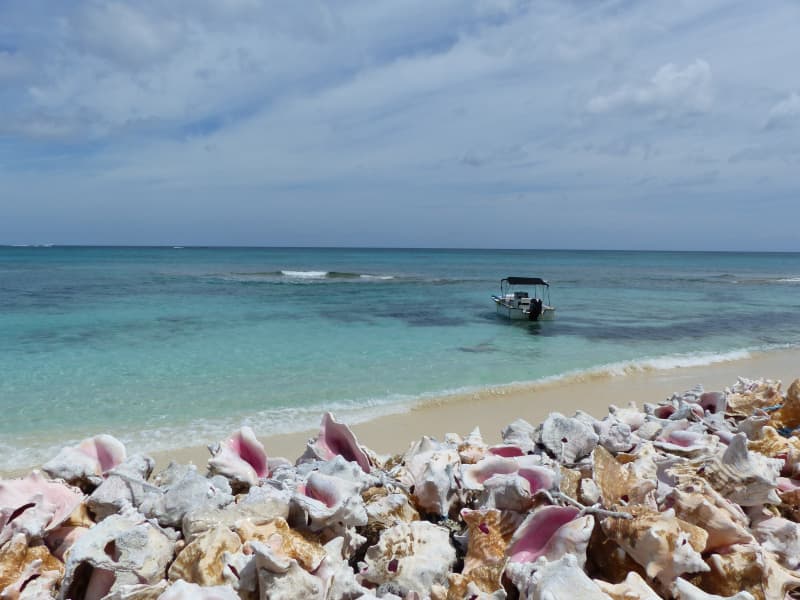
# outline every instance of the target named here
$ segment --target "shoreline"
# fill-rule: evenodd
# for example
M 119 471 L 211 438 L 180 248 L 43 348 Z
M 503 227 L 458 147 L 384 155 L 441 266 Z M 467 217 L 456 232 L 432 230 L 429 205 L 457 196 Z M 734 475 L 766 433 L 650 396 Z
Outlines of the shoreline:
M 484 439 L 488 444 L 499 443 L 501 430 L 519 417 L 535 425 L 541 423 L 552 411 L 570 416 L 580 409 L 602 420 L 611 404 L 621 407 L 633 402 L 639 407 L 644 403 L 655 403 L 700 384 L 707 391 L 719 391 L 736 383 L 738 377 L 781 380 L 784 391 L 793 380 L 800 377 L 800 348 L 754 353 L 749 357 L 705 365 L 665 368 L 649 368 L 621 374 L 587 372 L 573 377 L 566 375 L 530 384 L 512 384 L 429 399 L 405 411 L 379 416 L 355 423 L 348 423 L 361 443 L 379 454 L 394 454 L 404 452 L 409 445 L 425 435 L 442 440 L 446 433 L 467 434 L 478 426 Z M 317 427 L 298 432 L 261 436 L 256 432 L 269 457 L 282 457 L 294 462 L 304 451 L 308 440 L 319 432 Z M 166 467 L 170 461 L 195 464 L 200 468 L 204 467 L 210 455 L 206 445 L 150 453 L 157 462 L 157 469 Z M 221 440 L 208 440 L 208 445 Z
M 709 364 L 659 367 L 659 359 L 600 366 L 577 372 L 571 372 L 529 383 L 514 383 L 424 398 L 419 404 L 354 422 L 333 414 L 351 427 L 361 443 L 379 454 L 397 454 L 425 435 L 442 440 L 447 432 L 465 435 L 478 426 L 487 444 L 498 443 L 501 429 L 520 417 L 534 425 L 542 422 L 549 413 L 558 412 L 570 416 L 580 409 L 601 420 L 607 413 L 608 405 L 626 406 L 632 401 L 639 407 L 646 402 L 655 403 L 700 384 L 708 391 L 721 390 L 734 384 L 738 377 L 780 379 L 784 389 L 796 378 L 800 377 L 800 347 L 750 353 L 746 356 Z M 262 435 L 254 428 L 269 457 L 282 457 L 294 462 L 305 450 L 306 442 L 318 432 L 317 426 L 294 432 Z M 200 444 L 165 450 L 141 450 L 156 460 L 156 472 L 172 462 L 193 463 L 203 470 L 210 455 L 207 446 L 222 441 L 218 439 L 202 439 Z M 0 478 L 23 476 L 40 465 L 0 470 Z M 187 436 L 196 436 L 191 430 L 186 430 Z M 689 364 L 695 359 L 687 354 Z M 324 413 L 320 410 L 319 421 Z

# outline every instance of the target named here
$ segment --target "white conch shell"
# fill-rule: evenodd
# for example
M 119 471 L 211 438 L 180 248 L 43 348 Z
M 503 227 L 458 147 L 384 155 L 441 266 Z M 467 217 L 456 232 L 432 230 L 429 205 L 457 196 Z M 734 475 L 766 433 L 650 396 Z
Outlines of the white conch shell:
M 147 480 L 150 476 L 155 465 L 154 459 L 140 454 L 135 454 L 128 457 L 124 462 L 108 472 L 107 476 L 93 492 L 86 501 L 87 506 L 98 521 L 112 514 L 120 513 L 127 506 L 139 507 L 145 496 L 148 485 Z
M 313 572 L 323 583 L 323 597 L 330 600 L 351 598 L 366 599 L 372 597 L 369 591 L 358 583 L 355 573 L 344 556 L 344 539 L 340 537 L 330 540 L 324 547 L 326 555 L 318 569 Z
M 518 590 L 522 599 L 527 600 L 558 600 L 562 599 L 601 600 L 612 600 L 593 580 L 588 577 L 578 565 L 576 557 L 568 554 L 556 561 L 548 561 L 542 556 L 534 563 L 509 563 L 506 569 L 506 574 Z
M 378 543 L 367 550 L 363 563 L 359 563 L 361 580 L 377 585 L 391 583 L 393 589 L 399 590 L 404 594 L 414 591 L 424 595 L 436 583 L 444 585 L 456 558 L 455 550 L 450 542 L 448 530 L 425 521 L 414 521 L 409 523 L 401 522 L 383 532 Z
M 538 442 L 545 447 L 550 455 L 563 464 L 573 464 L 579 459 L 589 455 L 598 444 L 599 438 L 591 426 L 575 418 L 569 418 L 556 412 L 550 414 L 537 430 Z
M 612 452 L 626 452 L 631 450 L 636 444 L 637 440 L 633 435 L 631 426 L 613 415 L 609 415 L 601 421 L 593 420 L 594 431 L 599 435 L 599 444 Z
M 233 483 L 247 487 L 258 484 L 259 479 L 269 476 L 268 459 L 263 446 L 250 427 L 244 426 L 228 439 L 214 446 L 209 446 L 212 456 L 208 462 L 209 471 L 214 474 L 218 474 L 230 479 Z
M 458 489 L 456 478 L 460 471 L 460 459 L 456 449 L 440 443 L 426 436 L 411 446 L 404 456 L 405 473 L 401 475 L 406 485 L 413 486 L 412 497 L 418 509 L 430 513 L 446 516 L 455 500 Z
M 187 543 L 191 543 L 197 536 L 219 525 L 223 525 L 232 529 L 239 520 L 250 520 L 254 522 L 265 522 L 277 518 L 288 519 L 291 496 L 291 492 L 266 485 L 262 487 L 251 487 L 247 495 L 239 496 L 237 502 L 228 505 L 223 508 L 217 508 L 213 506 L 202 506 L 186 513 L 182 520 L 182 532 Z
M 57 481 L 47 481 L 38 471 L 34 471 L 23 479 L 0 480 L 0 546 L 18 533 L 24 533 L 27 539 L 32 541 L 39 540 L 66 520 L 82 501 L 83 495 L 80 491 Z
M 707 593 L 684 579 L 678 578 L 674 583 L 671 589 L 674 596 L 675 600 L 754 600 L 753 595 L 746 591 L 742 591 L 730 596 L 721 596 Z
M 84 440 L 76 446 L 63 448 L 58 455 L 43 465 L 42 470 L 52 477 L 62 479 L 71 484 L 97 486 L 102 480 L 104 474 L 123 462 L 126 458 L 125 446 L 118 440 L 109 434 L 101 434 Z
M 789 569 L 796 570 L 800 565 L 800 524 L 781 517 L 769 517 L 755 520 L 752 529 L 756 538 L 765 550 L 775 553 L 782 565 Z
M 661 596 L 656 593 L 638 573 L 632 570 L 622 582 L 614 584 L 598 579 L 594 579 L 594 581 L 602 591 L 608 595 L 614 600 L 661 600 Z
M 239 596 L 230 586 L 220 586 L 206 587 L 180 580 L 172 584 L 164 593 L 159 596 L 157 600 L 240 600 Z
M 326 586 L 322 579 L 309 573 L 298 564 L 297 560 L 291 559 L 275 551 L 270 545 L 255 541 L 250 541 L 245 544 L 254 557 L 258 580 L 259 597 L 278 600 L 298 598 L 323 600 L 323 593 Z
M 503 441 L 503 446 L 518 448 L 521 454 L 525 454 L 534 453 L 536 446 L 536 428 L 525 420 L 521 419 L 517 419 L 503 429 L 501 433 Z
M 655 578 L 663 584 L 667 584 L 682 574 L 709 571 L 700 554 L 706 545 L 707 533 L 698 527 L 678 519 L 673 509 L 660 513 L 639 507 L 631 507 L 633 518 L 623 519 L 608 517 L 601 521 L 602 528 L 607 537 L 617 543 L 634 560 L 645 569 L 648 577 Z
M 719 453 L 672 467 L 671 472 L 679 479 L 693 479 L 700 475 L 717 491 L 728 500 L 742 506 L 758 506 L 764 504 L 780 504 L 781 500 L 776 491 L 778 478 L 783 462 L 777 459 L 769 459 L 756 452 L 749 452 L 747 448 L 747 437 L 743 432 L 733 436 L 726 450 L 720 455 Z
M 152 486 L 148 486 L 148 490 L 138 509 L 147 517 L 157 519 L 160 525 L 167 527 L 179 527 L 186 513 L 201 508 L 221 508 L 231 503 L 233 499 L 229 482 L 219 475 L 209 479 L 199 474 L 194 465 L 178 465 L 172 462 L 165 470 L 157 475 L 154 483 L 161 488 L 157 490 Z
M 60 595 L 62 599 L 72 598 L 75 589 L 85 589 L 84 600 L 98 600 L 126 585 L 146 583 L 153 584 L 163 579 L 166 568 L 173 556 L 175 543 L 163 530 L 142 518 L 138 513 L 133 511 L 124 515 L 111 515 L 90 529 L 76 541 L 68 553 Z

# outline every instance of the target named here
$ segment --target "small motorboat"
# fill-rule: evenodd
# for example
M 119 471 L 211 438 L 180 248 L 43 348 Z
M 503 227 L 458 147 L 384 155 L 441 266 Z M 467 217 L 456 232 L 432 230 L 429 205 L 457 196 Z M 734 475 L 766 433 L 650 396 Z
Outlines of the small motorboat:
M 525 277 L 505 277 L 500 282 L 500 295 L 491 295 L 496 307 L 497 315 L 513 320 L 526 320 L 530 321 L 551 320 L 555 318 L 555 308 L 550 304 L 549 283 L 541 278 Z M 517 289 L 518 286 L 527 286 L 527 290 Z

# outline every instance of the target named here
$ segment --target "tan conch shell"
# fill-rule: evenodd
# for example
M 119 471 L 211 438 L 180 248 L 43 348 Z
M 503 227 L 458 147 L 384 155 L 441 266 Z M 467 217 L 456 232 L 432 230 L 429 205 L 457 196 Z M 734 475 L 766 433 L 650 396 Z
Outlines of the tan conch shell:
M 367 538 L 367 542 L 371 545 L 377 543 L 381 532 L 399 522 L 408 522 L 420 519 L 419 514 L 414 508 L 405 494 L 397 492 L 391 492 L 385 487 L 374 487 L 366 490 L 361 494 L 365 504 L 368 521 L 366 526 L 360 531 Z
M 598 577 L 613 583 L 623 582 L 630 572 L 635 572 L 643 578 L 647 575 L 642 566 L 636 562 L 613 540 L 608 538 L 601 527 L 599 526 L 594 528 L 591 536 L 586 554 L 587 560 L 586 570 L 594 577 Z
M 477 462 L 489 452 L 488 447 L 483 440 L 479 428 L 477 427 L 461 441 L 460 439 L 457 448 L 462 464 L 473 464 Z
M 309 572 L 316 570 L 327 554 L 319 543 L 310 541 L 297 532 L 291 529 L 284 519 L 277 518 L 266 523 L 256 525 L 250 520 L 239 521 L 235 526 L 235 530 L 243 544 L 248 541 L 258 541 L 270 546 L 275 553 L 297 561 L 299 565 Z
M 676 465 L 670 468 L 671 473 L 680 480 L 691 480 L 699 476 L 706 480 L 713 488 L 728 500 L 742 506 L 756 506 L 764 504 L 780 504 L 780 498 L 776 492 L 777 480 L 782 464 L 780 460 L 767 458 L 757 452 L 749 452 L 747 448 L 747 438 L 743 432 L 732 437 L 726 450 L 722 453 Z
M 677 516 L 687 522 L 699 526 L 709 534 L 704 551 L 709 551 L 734 544 L 753 542 L 753 536 L 747 530 L 747 522 L 743 513 L 739 515 L 730 508 L 726 509 L 714 502 L 715 495 L 701 493 L 707 491 L 701 488 L 697 491 L 689 485 L 690 492 L 675 488 L 667 498 L 669 504 L 675 511 Z M 729 503 L 725 503 L 730 507 L 736 506 Z
M 40 545 L 29 547 L 25 534 L 19 533 L 14 536 L 0 548 L 0 592 L 12 586 L 22 587 L 28 582 L 48 572 L 56 572 L 59 578 L 64 574 L 64 565 L 52 555 L 46 546 Z
M 459 600 L 466 595 L 468 585 L 472 582 L 479 591 L 491 594 L 502 589 L 501 579 L 506 560 L 505 553 L 509 542 L 521 520 L 521 515 L 490 508 L 478 510 L 462 509 L 461 515 L 467 526 L 468 546 L 463 569 L 461 574 L 453 574 L 449 576 L 448 600 Z
M 787 457 L 789 463 L 795 463 L 800 457 L 800 440 L 795 435 L 789 438 L 783 437 L 773 426 L 766 426 L 761 429 L 761 435 L 758 439 L 749 441 L 747 445 L 749 450 L 757 452 L 767 457 Z
M 725 554 L 712 554 L 707 560 L 709 571 L 695 578 L 695 582 L 703 591 L 724 596 L 731 596 L 740 591 L 748 591 L 758 600 L 782 599 L 787 592 L 800 587 L 800 578 L 796 573 L 781 566 L 771 554 L 755 544 L 733 546 Z
M 227 552 L 232 554 L 241 551 L 242 545 L 240 538 L 225 526 L 219 526 L 205 532 L 189 544 L 180 552 L 168 571 L 168 576 L 171 581 L 176 581 L 180 579 L 205 586 L 221 585 L 226 583 L 223 573 L 226 565 L 223 559 L 223 553 Z
M 642 479 L 630 471 L 632 463 L 624 465 L 620 463 L 602 446 L 597 446 L 593 453 L 593 478 L 600 491 L 603 505 L 607 507 L 623 502 L 627 504 L 640 504 L 644 502 L 647 495 L 656 488 L 656 482 L 648 479 Z
M 770 415 L 770 424 L 777 429 L 784 428 L 791 430 L 795 429 L 800 426 L 800 379 L 795 379 L 788 389 L 785 400 L 782 406 Z
M 578 500 L 578 491 L 582 476 L 580 471 L 559 465 L 560 473 L 560 479 L 559 488 L 561 492 L 574 500 Z
M 614 600 L 661 600 L 661 596 L 656 593 L 638 573 L 630 571 L 624 581 L 614 584 L 598 579 L 594 580 L 600 589 Z
M 709 570 L 699 553 L 705 548 L 708 535 L 703 529 L 677 518 L 673 509 L 660 513 L 641 507 L 629 507 L 634 518 L 626 519 L 607 517 L 600 522 L 605 534 L 619 545 L 638 563 L 644 568 L 648 577 L 655 578 L 663 584 L 667 584 L 683 573 L 694 573 Z
M 749 417 L 758 409 L 765 409 L 780 404 L 782 400 L 780 392 L 781 382 L 768 380 L 750 380 L 740 377 L 738 383 L 729 390 L 726 397 L 727 403 L 726 411 L 728 415 L 744 417 Z

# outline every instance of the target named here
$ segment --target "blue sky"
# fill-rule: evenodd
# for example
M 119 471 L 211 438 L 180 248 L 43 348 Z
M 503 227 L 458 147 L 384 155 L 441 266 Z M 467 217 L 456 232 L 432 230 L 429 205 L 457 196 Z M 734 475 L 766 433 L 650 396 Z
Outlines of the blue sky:
M 88 1 L 0 0 L 0 243 L 303 245 L 800 250 L 800 35 L 800 2 L 779 0 L 642 2 L 482 0 L 364 0 L 273 2 L 256 0 Z

